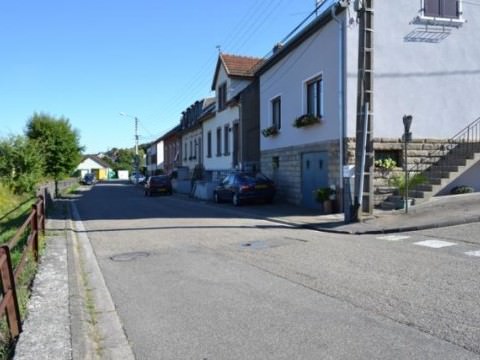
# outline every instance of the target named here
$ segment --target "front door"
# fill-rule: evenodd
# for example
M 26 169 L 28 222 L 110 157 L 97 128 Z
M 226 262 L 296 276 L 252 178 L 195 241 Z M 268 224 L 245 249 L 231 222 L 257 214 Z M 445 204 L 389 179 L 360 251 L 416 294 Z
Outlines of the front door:
M 234 168 L 238 165 L 239 161 L 239 124 L 234 122 L 233 127 L 233 143 L 232 164 Z
M 329 186 L 328 181 L 328 153 L 325 151 L 319 152 L 304 153 L 302 156 L 302 205 L 309 208 L 319 208 L 319 204 L 315 201 L 314 191 L 319 188 Z

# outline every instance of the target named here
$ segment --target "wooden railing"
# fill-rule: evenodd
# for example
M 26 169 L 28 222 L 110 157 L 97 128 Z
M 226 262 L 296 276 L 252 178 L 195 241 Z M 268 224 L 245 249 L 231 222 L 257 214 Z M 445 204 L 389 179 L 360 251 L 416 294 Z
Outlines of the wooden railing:
M 22 330 L 16 287 L 15 286 L 27 263 L 31 258 L 38 263 L 39 237 L 40 233 L 44 233 L 46 216 L 45 209 L 45 201 L 43 196 L 39 196 L 38 201 L 32 205 L 32 209 L 28 217 L 8 243 L 0 247 L 0 268 L 1 292 L 2 298 L 0 302 L 0 317 L 6 315 L 9 331 L 12 338 L 16 338 Z M 11 252 L 25 237 L 28 233 L 26 243 L 21 254 L 21 257 L 14 269 L 11 258 Z

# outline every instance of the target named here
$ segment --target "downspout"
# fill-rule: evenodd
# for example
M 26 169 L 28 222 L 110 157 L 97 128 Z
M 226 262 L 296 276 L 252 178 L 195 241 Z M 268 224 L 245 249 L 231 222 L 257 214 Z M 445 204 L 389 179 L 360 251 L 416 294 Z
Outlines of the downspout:
M 341 194 L 340 205 L 340 211 L 343 211 L 344 197 L 345 196 L 344 189 L 344 156 L 345 112 L 344 104 L 345 90 L 345 83 L 344 79 L 345 69 L 345 58 L 344 54 L 345 40 L 345 22 L 338 17 L 335 13 L 336 9 L 340 6 L 345 7 L 345 2 L 346 1 L 340 1 L 334 6 L 332 6 L 331 11 L 332 18 L 337 22 L 339 31 L 338 32 L 338 56 L 339 60 L 338 73 L 338 108 L 339 130 L 339 189 L 337 190 L 337 194 Z M 349 2 L 346 3 L 347 7 Z

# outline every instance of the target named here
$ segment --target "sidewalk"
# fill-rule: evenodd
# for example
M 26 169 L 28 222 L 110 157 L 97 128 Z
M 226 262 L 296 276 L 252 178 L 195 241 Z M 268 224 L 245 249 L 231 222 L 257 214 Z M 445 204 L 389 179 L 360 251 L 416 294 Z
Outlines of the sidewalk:
M 429 201 L 409 208 L 409 213 L 405 215 L 405 210 L 387 211 L 375 210 L 372 216 L 362 222 L 345 224 L 344 214 L 319 215 L 317 211 L 284 204 L 278 204 L 262 206 L 246 206 L 240 210 L 256 217 L 266 219 L 280 223 L 327 232 L 350 234 L 374 234 L 412 231 L 457 225 L 475 222 L 480 222 L 480 193 L 471 193 L 433 198 Z

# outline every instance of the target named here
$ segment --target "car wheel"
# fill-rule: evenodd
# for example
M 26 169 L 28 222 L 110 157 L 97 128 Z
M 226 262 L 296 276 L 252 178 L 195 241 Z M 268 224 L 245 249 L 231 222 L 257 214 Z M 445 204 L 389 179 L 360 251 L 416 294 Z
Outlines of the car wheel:
M 240 206 L 241 204 L 240 200 L 238 196 L 239 195 L 235 193 L 233 196 L 232 201 L 234 206 Z
M 219 203 L 221 202 L 220 199 L 219 194 L 216 192 L 214 192 L 214 201 L 215 203 Z
M 272 196 L 267 198 L 266 199 L 266 203 L 270 204 L 273 203 L 274 199 L 274 197 Z
M 145 189 L 144 194 L 146 196 L 148 196 L 148 193 Z

